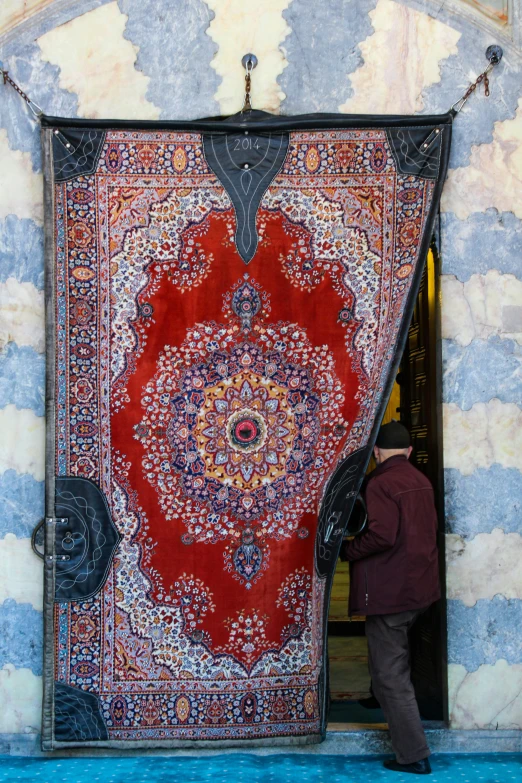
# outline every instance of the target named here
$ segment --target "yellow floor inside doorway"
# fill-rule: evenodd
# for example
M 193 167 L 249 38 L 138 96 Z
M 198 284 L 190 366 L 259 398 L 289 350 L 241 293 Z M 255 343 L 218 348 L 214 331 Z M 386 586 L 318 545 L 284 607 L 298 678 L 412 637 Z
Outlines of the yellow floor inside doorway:
M 358 700 L 370 697 L 370 680 L 367 657 L 367 643 L 364 635 L 356 634 L 360 629 L 350 623 L 360 624 L 365 618 L 353 618 L 349 621 L 348 612 L 349 574 L 348 563 L 338 561 L 333 583 L 329 613 L 329 621 L 336 629 L 343 628 L 357 635 L 331 635 L 328 640 L 330 675 L 330 694 L 331 704 L 329 716 L 329 730 L 339 730 L 349 728 L 360 728 L 366 725 L 376 727 L 383 722 L 384 718 L 380 710 L 366 710 L 358 704 Z
M 332 701 L 354 701 L 369 697 L 370 678 L 368 672 L 367 653 L 366 637 L 329 637 L 329 646 L 330 676 L 331 697 Z

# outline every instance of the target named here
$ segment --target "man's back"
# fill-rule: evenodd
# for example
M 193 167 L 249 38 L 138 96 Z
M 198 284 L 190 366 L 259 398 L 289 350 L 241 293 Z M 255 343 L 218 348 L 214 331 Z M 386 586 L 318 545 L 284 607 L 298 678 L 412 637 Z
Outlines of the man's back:
M 437 543 L 437 520 L 432 487 L 428 479 L 409 462 L 405 455 L 396 455 L 382 462 L 371 474 L 366 487 L 365 498 L 368 511 L 368 527 L 364 533 L 346 546 L 345 553 L 351 563 L 350 613 L 366 615 L 397 613 L 410 610 L 426 608 L 440 597 Z
M 368 646 L 368 661 L 374 695 L 381 706 L 388 723 L 396 760 L 384 763 L 388 769 L 427 775 L 431 770 L 428 759 L 430 752 L 422 725 L 411 677 L 409 639 L 410 630 L 422 612 L 440 597 L 437 544 L 437 520 L 431 483 L 408 461 L 412 451 L 410 433 L 400 422 L 393 421 L 381 426 L 375 442 L 374 455 L 378 466 L 368 478 L 365 495 L 368 512 L 368 525 L 364 533 L 345 545 L 344 553 L 351 566 L 350 607 L 352 613 L 366 615 L 366 635 Z

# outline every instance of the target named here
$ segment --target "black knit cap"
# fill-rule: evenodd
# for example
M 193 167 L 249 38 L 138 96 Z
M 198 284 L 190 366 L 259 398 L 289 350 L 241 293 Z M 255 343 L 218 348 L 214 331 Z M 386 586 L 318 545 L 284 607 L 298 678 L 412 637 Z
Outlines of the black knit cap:
M 407 449 L 411 444 L 410 435 L 406 427 L 396 420 L 390 422 L 381 426 L 375 444 L 378 448 L 385 449 Z

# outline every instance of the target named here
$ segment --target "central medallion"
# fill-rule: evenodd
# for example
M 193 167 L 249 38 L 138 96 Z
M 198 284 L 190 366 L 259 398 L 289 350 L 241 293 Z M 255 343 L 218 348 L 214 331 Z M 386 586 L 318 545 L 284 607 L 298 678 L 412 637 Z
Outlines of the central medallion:
M 194 433 L 199 451 L 205 463 L 207 476 L 224 483 L 228 477 L 231 488 L 250 493 L 262 487 L 264 479 L 272 482 L 284 473 L 285 465 L 291 451 L 296 432 L 294 411 L 287 398 L 288 390 L 264 376 L 246 369 L 206 389 L 204 402 L 195 421 Z M 251 363 L 255 358 L 257 352 L 254 346 L 244 346 L 243 363 Z M 244 498 L 241 504 L 248 512 L 248 518 L 252 518 L 254 504 L 252 500 Z
M 305 477 L 307 460 L 318 434 L 313 415 L 319 404 L 307 372 L 303 369 L 292 381 L 292 389 L 273 380 L 266 359 L 258 346 L 244 342 L 228 356 L 220 353 L 218 370 L 225 375 L 219 382 L 206 385 L 204 391 L 195 389 L 194 368 L 190 372 L 190 388 L 172 398 L 171 405 L 174 414 L 165 434 L 171 448 L 170 467 L 181 473 L 185 492 L 192 497 L 206 498 L 218 514 L 230 507 L 243 521 L 250 521 L 260 517 L 267 507 L 277 508 L 284 498 L 298 489 Z M 297 461 L 292 481 L 274 491 L 272 485 L 285 476 L 292 458 Z M 197 367 L 198 376 L 211 377 L 209 366 Z M 310 451 L 302 451 L 305 444 Z
M 266 427 L 263 419 L 259 417 L 252 411 L 245 409 L 231 416 L 227 424 L 227 429 L 228 441 L 232 448 L 240 449 L 244 452 L 250 452 L 260 449 L 266 439 Z
M 314 509 L 321 481 L 329 461 L 334 459 L 338 440 L 331 425 L 338 420 L 342 394 L 328 346 L 313 347 L 298 324 L 268 323 L 269 301 L 258 285 L 247 279 L 239 282 L 225 298 L 226 323 L 199 323 L 189 331 L 181 348 L 166 347 L 159 357 L 156 374 L 147 385 L 142 400 L 145 415 L 135 427 L 136 437 L 144 446 L 143 468 L 148 481 L 155 487 L 166 519 L 182 518 L 188 527 L 183 543 L 228 541 L 229 561 L 245 583 L 255 579 L 268 556 L 266 538 L 282 538 L 298 531 L 303 511 Z

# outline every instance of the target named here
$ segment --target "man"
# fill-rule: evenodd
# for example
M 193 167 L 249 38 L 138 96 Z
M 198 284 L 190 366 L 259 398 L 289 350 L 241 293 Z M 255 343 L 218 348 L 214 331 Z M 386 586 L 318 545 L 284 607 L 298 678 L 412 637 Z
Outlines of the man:
M 408 430 L 398 422 L 394 421 L 380 427 L 374 450 L 377 466 L 368 478 L 365 495 L 368 517 L 367 527 L 362 534 L 344 545 L 343 557 L 350 561 L 350 614 L 366 615 L 369 666 L 374 694 L 380 703 L 388 723 L 396 760 L 386 761 L 384 766 L 391 770 L 427 775 L 432 771 L 428 758 L 430 753 L 422 726 L 410 674 L 408 632 L 418 616 L 440 597 L 437 543 L 437 520 L 432 486 L 427 478 L 408 461 L 412 450 Z

